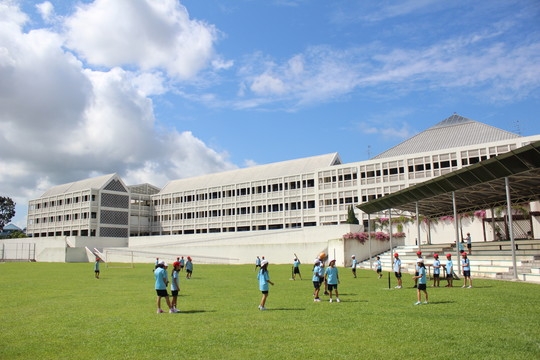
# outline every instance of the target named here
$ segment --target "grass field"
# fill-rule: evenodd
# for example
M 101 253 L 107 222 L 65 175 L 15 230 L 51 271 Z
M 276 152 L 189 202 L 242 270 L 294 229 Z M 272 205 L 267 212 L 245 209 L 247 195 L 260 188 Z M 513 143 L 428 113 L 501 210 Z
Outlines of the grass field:
M 290 281 L 291 267 L 284 265 L 270 265 L 269 273 L 276 285 L 271 287 L 266 311 L 257 310 L 260 294 L 253 266 L 195 265 L 192 280 L 181 279 L 181 295 L 178 300 L 179 314 L 156 314 L 153 265 L 136 264 L 132 269 L 109 269 L 102 265 L 101 280 L 94 279 L 93 264 L 21 263 L 0 263 L 0 359 L 147 359 L 164 358 L 207 359 L 403 359 L 418 358 L 441 359 L 540 359 L 540 286 L 533 284 L 474 279 L 474 288 L 429 288 L 430 304 L 415 306 L 416 293 L 409 275 L 404 276 L 404 289 L 393 289 L 395 282 L 392 274 L 392 289 L 388 288 L 388 273 L 379 281 L 373 271 L 358 271 L 359 277 L 354 280 L 349 269 L 340 268 L 340 303 L 328 303 L 326 296 L 321 303 L 313 303 L 309 264 L 302 267 L 303 280 Z

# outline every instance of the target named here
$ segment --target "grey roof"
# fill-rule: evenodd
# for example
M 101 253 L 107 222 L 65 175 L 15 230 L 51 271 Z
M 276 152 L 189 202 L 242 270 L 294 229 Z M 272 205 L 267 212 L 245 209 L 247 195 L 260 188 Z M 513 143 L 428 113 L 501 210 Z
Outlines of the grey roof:
M 91 189 L 100 189 L 106 185 L 111 179 L 115 178 L 121 180 L 116 174 L 109 174 L 101 176 L 82 180 L 78 181 L 55 186 L 46 191 L 41 197 L 47 197 L 59 195 L 66 193 L 69 193 Z
M 516 134 L 454 114 L 430 128 L 414 136 L 374 157 L 373 159 L 378 159 L 439 150 L 479 144 L 511 139 L 519 138 L 520 136 Z
M 159 193 L 160 189 L 160 188 L 157 187 L 148 183 L 143 183 L 145 184 L 131 185 L 127 187 L 129 188 L 131 193 L 138 194 L 153 195 Z
M 201 189 L 216 186 L 230 185 L 244 182 L 248 182 L 298 175 L 318 170 L 325 167 L 341 164 L 341 160 L 337 152 L 323 155 L 280 162 L 223 172 L 211 174 L 190 178 L 174 180 L 169 182 L 159 193 L 163 194 L 177 192 L 186 190 Z

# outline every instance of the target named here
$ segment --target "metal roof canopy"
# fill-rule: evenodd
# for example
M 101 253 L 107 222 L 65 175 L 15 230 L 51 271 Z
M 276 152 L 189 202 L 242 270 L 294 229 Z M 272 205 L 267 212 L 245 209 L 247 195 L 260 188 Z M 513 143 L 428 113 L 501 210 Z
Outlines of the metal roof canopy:
M 418 205 L 418 213 L 431 218 L 454 214 L 452 191 L 455 195 L 457 213 L 463 213 L 502 206 L 506 206 L 506 195 L 505 178 L 509 179 L 511 203 L 521 203 L 535 201 L 540 199 L 540 140 L 504 154 L 488 159 L 453 172 L 382 197 L 356 206 L 362 211 L 369 214 L 380 212 L 390 209 L 398 209 L 416 214 Z

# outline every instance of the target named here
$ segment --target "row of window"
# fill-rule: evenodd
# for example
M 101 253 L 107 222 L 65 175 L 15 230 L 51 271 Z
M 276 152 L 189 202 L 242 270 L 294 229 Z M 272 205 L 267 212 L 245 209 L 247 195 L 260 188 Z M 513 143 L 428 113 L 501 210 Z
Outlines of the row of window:
M 69 205 L 73 203 L 85 202 L 92 201 L 96 201 L 96 197 L 93 193 L 92 195 L 88 195 L 78 196 L 71 198 L 60 199 L 48 201 L 44 201 L 43 203 L 30 204 L 30 210 L 32 210 L 50 207 L 60 206 L 64 205 Z
M 295 223 L 260 225 L 246 226 L 229 227 L 217 228 L 203 228 L 193 229 L 177 230 L 169 232 L 173 235 L 188 234 L 220 233 L 233 232 L 256 231 L 267 230 L 296 228 L 317 226 L 316 222 L 305 222 L 303 223 Z M 161 235 L 169 233 L 168 230 L 166 233 L 152 232 L 152 235 Z
M 49 223 L 56 222 L 69 221 L 83 219 L 89 219 L 87 218 L 96 219 L 98 214 L 95 212 L 87 213 L 89 212 L 84 212 L 79 214 L 79 213 L 59 215 L 46 217 L 41 218 L 29 219 L 29 223 L 32 224 Z
M 178 213 L 161 215 L 154 215 L 154 222 L 160 221 L 181 220 L 203 218 L 228 216 L 245 215 L 270 212 L 277 212 L 298 210 L 305 209 L 311 209 L 315 208 L 315 200 L 310 200 L 310 201 L 286 203 L 286 204 L 259 205 L 234 208 L 210 210 Z
M 198 201 L 202 201 L 210 199 L 214 199 L 227 198 L 239 196 L 246 196 L 254 194 L 260 194 L 290 190 L 294 190 L 304 188 L 314 188 L 314 179 L 308 179 L 301 181 L 296 181 L 269 185 L 265 185 L 218 191 L 207 192 L 198 194 L 187 195 L 170 198 L 154 199 L 153 202 L 155 206 L 164 205 L 168 205 L 174 203 L 182 203 Z

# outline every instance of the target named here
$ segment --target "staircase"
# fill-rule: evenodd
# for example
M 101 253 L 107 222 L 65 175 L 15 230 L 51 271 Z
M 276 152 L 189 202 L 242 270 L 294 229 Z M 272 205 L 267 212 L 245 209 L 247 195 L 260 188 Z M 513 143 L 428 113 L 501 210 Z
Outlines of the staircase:
M 510 241 L 494 241 L 490 242 L 480 242 L 472 244 L 472 254 L 467 256 L 470 260 L 472 277 L 510 280 L 514 279 L 513 270 L 512 251 Z M 519 280 L 540 284 L 540 238 L 530 240 L 515 240 L 516 266 Z M 456 274 L 461 257 L 458 257 L 454 244 L 429 244 L 421 247 L 423 257 L 426 265 L 431 265 L 433 261 L 433 254 L 438 253 L 442 265 L 446 263 L 446 253 L 451 253 Z M 417 256 L 418 246 L 400 246 L 393 250 L 398 253 L 402 263 L 402 272 L 414 274 Z M 383 270 L 392 272 L 391 251 L 380 254 Z M 370 269 L 370 259 L 359 263 L 359 268 Z M 372 257 L 372 270 L 377 257 Z

